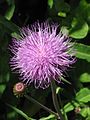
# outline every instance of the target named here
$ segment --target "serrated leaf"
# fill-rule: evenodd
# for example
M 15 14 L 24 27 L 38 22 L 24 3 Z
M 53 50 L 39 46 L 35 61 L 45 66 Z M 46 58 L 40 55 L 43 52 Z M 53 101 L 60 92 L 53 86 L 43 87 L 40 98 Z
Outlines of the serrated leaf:
M 71 25 L 72 27 L 69 31 L 70 38 L 71 37 L 77 39 L 81 39 L 86 37 L 89 29 L 87 22 L 86 22 L 81 18 L 74 18 Z
M 90 89 L 86 88 L 82 88 L 76 95 L 76 100 L 80 102 L 86 103 L 90 101 Z
M 75 46 L 74 47 L 76 50 L 76 57 L 78 58 L 88 60 L 86 61 L 90 62 L 90 46 L 89 46 L 82 44 L 77 43 L 73 45 Z
M 90 74 L 88 73 L 83 73 L 80 77 L 80 81 L 83 83 L 85 83 L 90 82 Z

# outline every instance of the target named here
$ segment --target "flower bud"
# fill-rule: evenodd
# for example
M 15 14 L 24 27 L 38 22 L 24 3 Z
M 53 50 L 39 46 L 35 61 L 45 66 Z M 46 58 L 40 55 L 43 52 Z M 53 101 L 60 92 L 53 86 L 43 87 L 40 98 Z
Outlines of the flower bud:
M 16 97 L 22 97 L 26 92 L 26 87 L 27 87 L 24 83 L 20 82 L 19 82 L 15 84 L 13 88 L 13 92 Z
M 77 114 L 80 113 L 81 109 L 80 107 L 76 107 L 75 110 L 76 115 Z

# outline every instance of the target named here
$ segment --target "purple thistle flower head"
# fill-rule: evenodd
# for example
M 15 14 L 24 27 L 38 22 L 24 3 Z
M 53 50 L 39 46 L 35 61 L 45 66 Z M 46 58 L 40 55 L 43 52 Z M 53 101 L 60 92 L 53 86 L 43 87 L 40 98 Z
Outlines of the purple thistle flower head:
M 33 82 L 34 83 L 36 88 L 43 88 L 43 89 L 49 86 L 51 81 L 54 80 L 60 82 L 60 79 L 59 79 L 67 69 L 69 66 L 75 62 L 75 59 L 72 57 L 73 55 L 72 43 L 70 43 L 70 40 L 68 36 L 62 34 L 61 32 L 57 34 L 57 26 L 55 25 L 49 25 L 47 22 L 39 24 L 38 22 L 30 27 L 24 28 L 22 28 L 21 33 L 21 39 L 18 40 L 14 38 L 12 40 L 12 45 L 10 45 L 10 49 L 12 53 L 12 56 L 10 60 L 10 65 L 12 69 L 13 70 L 18 71 L 19 75 L 20 73 L 20 78 L 28 85 Z

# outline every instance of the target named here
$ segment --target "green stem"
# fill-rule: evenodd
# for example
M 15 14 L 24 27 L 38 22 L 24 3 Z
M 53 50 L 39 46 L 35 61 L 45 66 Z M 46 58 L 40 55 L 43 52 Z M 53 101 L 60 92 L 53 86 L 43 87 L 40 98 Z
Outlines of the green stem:
M 67 120 L 68 120 L 67 116 L 64 109 L 63 110 L 63 106 L 60 96 L 60 94 L 58 94 L 59 102 L 63 111 L 64 119 Z
M 7 103 L 6 104 L 7 106 L 11 108 L 15 111 L 22 116 L 27 120 L 36 120 L 32 118 L 28 116 L 26 116 L 28 115 L 24 113 L 24 112 L 17 108 Z
M 53 111 L 40 103 L 36 100 L 30 96 L 26 95 L 24 95 L 28 100 L 38 105 L 50 113 L 55 115 L 57 119 L 59 117 L 58 114 Z
M 60 109 L 57 97 L 56 92 L 56 85 L 54 80 L 52 80 L 51 84 L 52 96 L 54 106 L 59 116 L 59 118 L 57 119 L 64 120 L 61 112 Z

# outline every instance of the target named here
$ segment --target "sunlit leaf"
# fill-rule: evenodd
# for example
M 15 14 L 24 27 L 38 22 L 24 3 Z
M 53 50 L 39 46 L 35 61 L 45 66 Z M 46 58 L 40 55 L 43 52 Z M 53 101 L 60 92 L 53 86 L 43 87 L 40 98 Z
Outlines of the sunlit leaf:
M 57 87 L 56 90 L 56 94 L 57 94 L 61 91 L 63 90 L 59 87 Z
M 69 102 L 63 107 L 65 108 L 63 108 L 66 113 L 72 111 L 74 108 L 79 106 L 79 104 L 77 102 L 73 101 Z
M 85 22 L 82 18 L 77 19 L 79 18 L 74 18 L 71 25 L 72 27 L 69 32 L 69 35 L 73 38 L 77 39 L 81 39 L 87 36 L 89 28 L 87 22 L 86 24 L 86 20 Z
M 58 12 L 58 16 L 62 17 L 66 17 L 66 13 L 64 12 Z
M 84 117 L 90 116 L 90 108 L 88 107 L 84 107 L 86 108 L 82 108 L 80 112 L 80 114 Z
M 82 88 L 76 95 L 76 100 L 80 102 L 86 103 L 90 101 L 90 89 L 86 88 Z
M 84 83 L 90 82 L 90 74 L 88 73 L 83 73 L 80 77 L 80 81 Z
M 68 103 L 64 106 L 64 110 L 65 112 L 69 112 L 73 110 L 74 108 L 74 107 L 70 102 Z
M 51 9 L 53 6 L 53 0 L 48 0 L 48 4 L 50 7 Z

